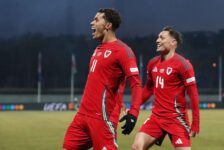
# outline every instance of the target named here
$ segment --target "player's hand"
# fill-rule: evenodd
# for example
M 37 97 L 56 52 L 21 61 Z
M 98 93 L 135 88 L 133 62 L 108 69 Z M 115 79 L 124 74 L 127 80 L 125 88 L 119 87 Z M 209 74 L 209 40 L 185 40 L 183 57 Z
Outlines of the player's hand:
M 123 111 L 123 115 L 127 115 L 127 114 L 129 110 L 130 109 L 124 109 Z
M 192 130 L 191 130 L 189 134 L 190 137 L 195 137 L 197 133 L 198 132 L 196 132 Z
M 122 134 L 127 135 L 125 134 L 130 134 L 134 127 L 136 123 L 137 119 L 136 117 L 128 113 L 122 117 L 119 121 L 119 122 L 123 122 L 125 120 L 126 121 L 124 125 L 125 126 L 120 127 L 124 130 L 122 130 Z

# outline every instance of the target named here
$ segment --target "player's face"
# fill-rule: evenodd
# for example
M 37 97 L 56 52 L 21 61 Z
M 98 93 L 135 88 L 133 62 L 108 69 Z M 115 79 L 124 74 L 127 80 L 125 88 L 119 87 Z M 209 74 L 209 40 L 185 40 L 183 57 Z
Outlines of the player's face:
M 93 29 L 92 37 L 93 35 L 93 39 L 97 39 L 102 40 L 104 38 L 106 29 L 107 22 L 106 21 L 103 17 L 104 15 L 104 13 L 97 13 L 94 18 L 92 22 L 90 23 L 91 27 L 92 31 Z
M 176 45 L 176 40 L 172 37 L 170 35 L 168 31 L 162 31 L 158 36 L 157 41 L 156 39 L 157 47 L 157 52 L 164 53 L 166 54 L 167 53 L 171 50 L 174 49 L 175 43 Z

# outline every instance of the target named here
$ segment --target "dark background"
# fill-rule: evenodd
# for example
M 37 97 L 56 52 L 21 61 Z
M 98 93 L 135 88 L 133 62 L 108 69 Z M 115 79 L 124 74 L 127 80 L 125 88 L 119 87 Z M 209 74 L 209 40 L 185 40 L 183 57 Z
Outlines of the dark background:
M 70 87 L 71 65 L 71 54 L 75 53 L 77 73 L 75 75 L 75 84 L 76 92 L 81 93 L 84 87 L 88 73 L 88 66 L 89 60 L 98 42 L 93 40 L 91 36 L 90 22 L 99 8 L 106 7 L 112 7 L 118 10 L 122 14 L 123 22 L 118 32 L 118 37 L 129 45 L 135 52 L 138 62 L 141 54 L 143 57 L 143 83 L 146 76 L 146 68 L 148 60 L 156 55 L 155 51 L 157 35 L 163 27 L 169 25 L 182 32 L 184 41 L 182 45 L 178 48 L 177 52 L 189 59 L 194 66 L 198 85 L 200 93 L 217 93 L 218 83 L 218 58 L 224 54 L 224 26 L 223 11 L 224 1 L 220 0 L 199 0 L 195 1 L 191 0 L 143 0 L 141 1 L 129 0 L 41 0 L 37 1 L 33 0 L 0 0 L 0 66 L 1 70 L 0 77 L 0 89 L 1 93 L 30 92 L 34 92 L 37 86 L 38 72 L 37 74 L 38 62 L 38 53 L 42 52 L 42 84 L 43 92 L 69 92 Z M 216 66 L 212 66 L 215 62 Z

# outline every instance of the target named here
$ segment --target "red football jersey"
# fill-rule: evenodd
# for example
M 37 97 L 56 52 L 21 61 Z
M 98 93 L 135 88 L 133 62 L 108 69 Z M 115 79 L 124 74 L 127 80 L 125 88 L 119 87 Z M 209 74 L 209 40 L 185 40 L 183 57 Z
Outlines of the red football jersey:
M 120 111 L 122 104 L 122 98 L 124 91 L 127 76 L 128 77 L 134 75 L 140 75 L 137 67 L 135 55 L 134 54 L 130 47 L 129 47 L 121 41 L 117 40 L 118 41 L 112 42 L 103 43 L 96 48 L 94 52 L 90 61 L 89 68 L 89 72 L 87 81 L 82 99 L 80 108 L 78 112 L 95 118 L 108 119 L 117 123 L 119 117 Z
M 171 59 L 164 61 L 161 62 L 161 57 L 157 56 L 150 61 L 147 68 L 147 79 L 149 83 L 153 84 L 154 104 L 153 109 L 152 107 L 152 112 L 158 116 L 169 118 L 174 117 L 183 116 L 187 117 L 187 102 L 185 96 L 186 87 L 189 85 L 196 84 L 194 72 L 193 68 L 190 62 L 183 57 L 175 53 L 173 57 Z

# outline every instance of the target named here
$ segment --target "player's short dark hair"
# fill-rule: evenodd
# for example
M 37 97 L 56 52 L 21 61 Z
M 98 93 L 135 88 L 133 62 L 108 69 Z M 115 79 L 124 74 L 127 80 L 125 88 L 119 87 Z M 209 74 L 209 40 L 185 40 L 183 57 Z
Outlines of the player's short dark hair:
M 121 22 L 121 18 L 118 12 L 115 10 L 111 8 L 102 8 L 104 9 L 99 9 L 98 12 L 100 13 L 104 13 L 104 19 L 109 22 L 112 23 L 112 30 L 114 31 L 119 28 Z
M 173 29 L 172 27 L 168 26 L 166 27 L 165 28 L 164 26 L 163 31 L 168 31 L 171 36 L 176 40 L 178 45 L 182 43 L 183 39 L 182 41 L 182 37 L 181 33 Z

